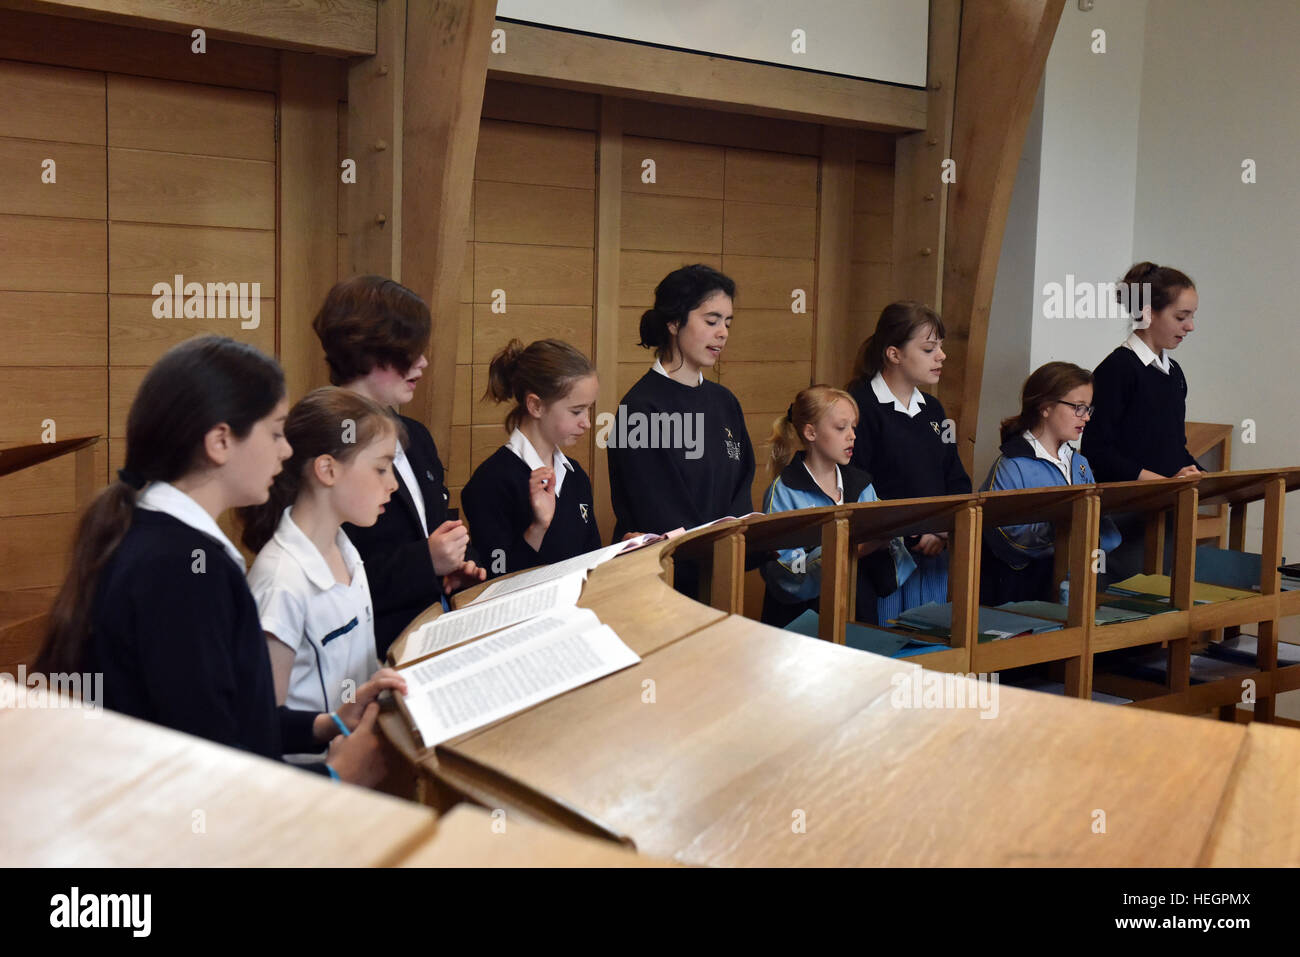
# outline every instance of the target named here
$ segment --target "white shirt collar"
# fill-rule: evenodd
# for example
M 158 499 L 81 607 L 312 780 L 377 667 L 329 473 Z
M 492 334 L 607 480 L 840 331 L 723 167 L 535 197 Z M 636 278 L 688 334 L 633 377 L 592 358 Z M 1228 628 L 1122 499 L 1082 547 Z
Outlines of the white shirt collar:
M 871 381 L 870 385 L 878 400 L 883 403 L 891 402 L 896 410 L 912 417 L 919 413 L 924 402 L 924 398 L 921 392 L 915 386 L 906 406 L 896 398 L 883 379 L 883 375 L 878 372 Z
M 1171 372 L 1169 356 L 1163 349 L 1158 357 L 1149 346 L 1134 332 L 1125 341 L 1123 345 L 1135 353 L 1145 366 L 1153 365 L 1167 375 Z
M 666 377 L 672 378 L 663 366 L 657 357 L 652 367 L 652 370 Z M 702 371 L 699 374 L 699 384 L 703 384 L 704 378 Z
M 310 582 L 324 592 L 339 584 L 325 558 L 317 547 L 291 518 L 292 505 L 284 510 L 273 539 L 301 568 Z M 335 541 L 340 550 L 351 580 L 355 581 L 357 570 L 362 563 L 359 553 L 340 527 L 337 532 Z
M 839 505 L 844 504 L 844 493 L 841 472 L 837 463 L 835 466 L 835 477 L 837 493 L 834 504 Z M 808 466 L 805 458 L 802 463 L 816 487 L 820 489 L 820 485 Z
M 532 470 L 544 467 L 544 463 L 528 438 L 516 427 L 505 445 Z M 566 472 L 572 470 L 573 466 L 558 446 L 554 449 L 552 467 L 556 474 L 555 493 L 559 496 Z
M 243 556 L 235 545 L 230 541 L 212 516 L 190 496 L 168 482 L 151 482 L 141 493 L 136 503 L 138 507 L 164 513 L 217 540 L 241 570 L 246 572 L 246 564 Z
M 1031 431 L 1025 430 L 1022 435 L 1029 443 L 1037 458 L 1047 461 L 1054 465 L 1061 470 L 1068 484 L 1070 481 L 1070 464 L 1072 460 L 1073 448 L 1067 443 L 1062 443 L 1056 456 L 1052 454 Z

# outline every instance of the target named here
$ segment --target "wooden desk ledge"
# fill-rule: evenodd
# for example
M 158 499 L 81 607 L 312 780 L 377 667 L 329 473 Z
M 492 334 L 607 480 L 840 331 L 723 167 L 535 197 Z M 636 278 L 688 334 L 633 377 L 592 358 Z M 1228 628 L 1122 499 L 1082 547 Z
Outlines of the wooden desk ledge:
M 357 866 L 394 864 L 434 835 L 435 815 L 418 805 L 330 780 L 234 749 L 104 710 L 91 717 L 79 709 L 0 709 L 0 736 L 4 741 L 5 763 L 0 779 L 0 863 L 9 866 Z
M 436 833 L 400 861 L 403 867 L 673 867 L 673 863 L 640 855 L 606 841 L 589 838 L 506 815 L 503 811 L 490 811 L 463 803 L 439 819 Z

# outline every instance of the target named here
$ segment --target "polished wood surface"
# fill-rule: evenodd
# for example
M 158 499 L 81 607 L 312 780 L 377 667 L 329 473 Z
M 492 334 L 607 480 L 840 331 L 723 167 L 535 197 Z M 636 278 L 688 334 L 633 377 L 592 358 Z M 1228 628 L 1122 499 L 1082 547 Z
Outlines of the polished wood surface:
M 111 712 L 89 713 L 59 708 L 42 710 L 0 709 L 0 736 L 5 741 L 6 771 L 0 778 L 0 803 L 7 809 L 0 822 L 4 864 L 30 866 L 343 866 L 392 864 L 434 832 L 434 818 L 426 808 L 350 786 Z

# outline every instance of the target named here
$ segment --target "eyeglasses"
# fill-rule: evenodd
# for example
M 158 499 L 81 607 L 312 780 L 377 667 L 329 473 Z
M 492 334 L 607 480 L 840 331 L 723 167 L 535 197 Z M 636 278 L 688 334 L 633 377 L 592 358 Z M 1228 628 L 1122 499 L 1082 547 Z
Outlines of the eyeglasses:
M 1056 400 L 1058 403 L 1070 406 L 1074 411 L 1075 416 L 1079 418 L 1083 418 L 1091 416 L 1095 411 L 1095 405 L 1089 405 L 1081 403 L 1073 403 L 1063 400 Z

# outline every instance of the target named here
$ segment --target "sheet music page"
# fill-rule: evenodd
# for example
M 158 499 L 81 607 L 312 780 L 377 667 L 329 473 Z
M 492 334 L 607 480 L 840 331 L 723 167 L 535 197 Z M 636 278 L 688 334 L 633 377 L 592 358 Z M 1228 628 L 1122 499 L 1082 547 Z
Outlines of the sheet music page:
M 579 571 L 562 578 L 510 593 L 484 604 L 472 603 L 462 609 L 445 613 L 422 626 L 410 635 L 398 664 L 404 663 L 465 641 L 555 610 L 574 607 L 580 595 L 586 573 Z
M 404 701 L 426 747 L 430 747 L 639 662 L 640 658 L 606 625 L 592 623 L 597 618 L 590 610 L 574 609 L 546 618 L 546 628 L 534 621 L 491 637 L 495 650 L 485 652 L 486 641 L 455 649 L 404 671 L 409 689 Z
M 585 580 L 585 573 L 611 559 L 623 549 L 623 542 L 586 553 L 558 562 L 530 569 L 508 578 L 496 581 L 489 585 L 469 604 L 473 605 L 540 584 L 558 579 L 577 572 L 582 573 Z

